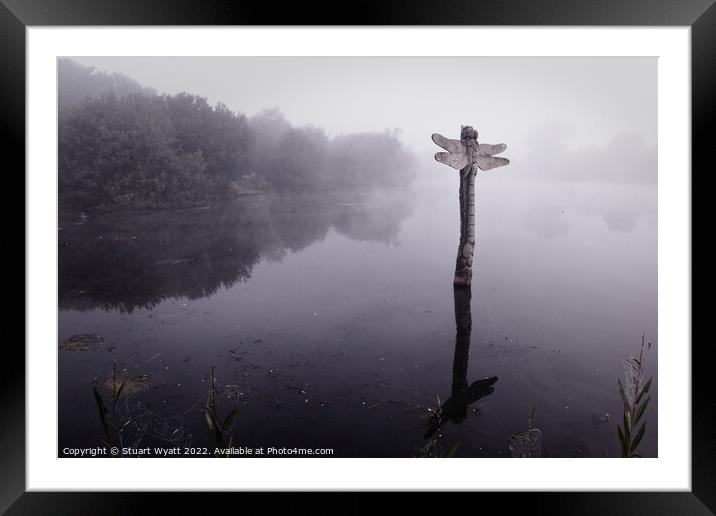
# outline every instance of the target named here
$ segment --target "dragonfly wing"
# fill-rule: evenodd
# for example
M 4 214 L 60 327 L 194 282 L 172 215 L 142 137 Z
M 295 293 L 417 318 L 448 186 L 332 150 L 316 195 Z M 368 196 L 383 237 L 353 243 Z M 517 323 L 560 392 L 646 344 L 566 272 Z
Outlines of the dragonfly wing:
M 511 162 L 508 159 L 499 157 L 486 156 L 482 156 L 478 155 L 476 162 L 478 166 L 481 170 L 486 171 L 498 167 L 507 165 Z
M 468 164 L 468 160 L 466 154 L 456 154 L 452 153 L 443 152 L 435 154 L 435 159 L 439 162 L 448 165 L 453 168 L 459 170 L 463 168 Z
M 432 139 L 437 145 L 451 153 L 464 154 L 466 151 L 464 144 L 460 140 L 456 140 L 448 139 L 437 133 L 432 134 Z
M 500 154 L 506 150 L 506 144 L 489 145 L 491 144 L 478 144 L 478 156 L 492 156 L 496 154 Z

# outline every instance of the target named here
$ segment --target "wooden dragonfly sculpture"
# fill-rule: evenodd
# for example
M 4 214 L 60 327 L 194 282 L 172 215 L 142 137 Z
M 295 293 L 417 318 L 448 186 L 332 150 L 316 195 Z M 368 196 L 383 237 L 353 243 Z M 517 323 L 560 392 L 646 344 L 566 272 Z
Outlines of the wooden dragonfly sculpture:
M 460 140 L 449 139 L 437 133 L 432 134 L 432 140 L 439 146 L 447 151 L 435 154 L 435 160 L 460 171 L 460 241 L 458 251 L 454 281 L 455 287 L 470 287 L 472 278 L 472 265 L 475 243 L 475 179 L 478 169 L 484 171 L 510 164 L 509 159 L 494 156 L 507 150 L 505 144 L 490 145 L 477 143 L 478 132 L 472 126 L 462 126 Z

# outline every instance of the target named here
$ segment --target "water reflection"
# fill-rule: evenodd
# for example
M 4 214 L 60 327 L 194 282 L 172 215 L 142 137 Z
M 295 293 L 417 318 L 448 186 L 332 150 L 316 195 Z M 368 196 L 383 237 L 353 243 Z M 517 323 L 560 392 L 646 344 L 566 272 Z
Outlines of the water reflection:
M 459 443 L 457 457 L 509 457 L 507 435 L 526 430 L 525 415 L 537 405 L 538 425 L 545 435 L 543 457 L 618 457 L 617 417 L 595 426 L 594 419 L 621 413 L 622 403 L 615 380 L 623 375 L 620 356 L 631 353 L 642 331 L 657 338 L 656 255 L 655 186 L 502 188 L 493 183 L 477 205 L 480 243 L 474 296 L 459 291 L 450 296 L 458 222 L 455 188 L 446 192 L 416 188 L 415 198 L 367 200 L 348 196 L 328 200 L 315 195 L 283 204 L 279 198 L 245 198 L 241 205 L 143 214 L 63 215 L 59 234 L 61 271 L 59 327 L 59 446 L 94 447 L 104 437 L 90 386 L 94 382 L 108 404 L 113 359 L 142 390 L 121 407 L 137 424 L 127 442 L 146 430 L 139 446 L 215 445 L 203 413 L 213 364 L 222 397 L 217 411 L 224 420 L 238 401 L 241 405 L 235 436 L 236 445 L 257 447 L 267 445 L 334 448 L 336 457 L 413 457 L 418 446 L 434 443 L 436 457 Z M 570 230 L 551 238 L 539 237 L 525 226 L 524 211 L 567 222 Z M 657 456 L 658 390 L 652 387 L 642 451 L 645 456 Z M 633 207 L 639 221 L 630 233 L 610 230 L 603 214 Z M 120 312 L 121 306 L 167 298 L 152 311 Z M 441 414 L 429 421 L 426 408 L 439 394 Z M 646 369 L 657 372 L 657 353 L 647 354 Z M 218 289 L 212 298 L 187 300 Z M 486 376 L 499 376 L 497 384 L 479 380 Z M 99 309 L 79 313 L 73 306 Z M 237 285 L 224 292 L 221 282 Z M 368 201 L 380 207 L 371 212 Z
M 165 299 L 183 297 L 193 299 L 208 296 L 250 278 L 253 268 L 263 260 L 281 260 L 289 253 L 299 251 L 324 238 L 332 230 L 355 240 L 396 244 L 401 222 L 410 214 L 410 198 L 404 195 L 397 198 L 335 193 L 330 195 L 311 195 L 284 197 L 261 196 L 226 205 L 179 210 L 90 214 L 60 214 L 59 241 L 59 304 L 61 309 L 88 310 L 98 308 L 130 312 L 138 308 L 152 308 Z
M 454 304 L 456 327 L 455 349 L 452 373 L 452 383 L 451 396 L 445 401 L 428 421 L 428 429 L 424 436 L 425 439 L 430 439 L 443 424 L 448 421 L 459 423 L 465 419 L 469 405 L 492 393 L 494 389 L 493 385 L 498 381 L 497 377 L 483 378 L 468 385 L 467 374 L 472 323 L 471 306 L 471 287 L 466 288 L 454 288 Z
M 569 232 L 570 228 L 564 216 L 564 211 L 555 207 L 541 206 L 531 208 L 523 212 L 523 219 L 525 227 L 533 234 L 541 238 L 549 239 L 565 235 Z
M 588 187 L 570 185 L 564 188 L 531 187 L 524 197 L 519 198 L 526 204 L 521 214 L 523 227 L 536 237 L 544 239 L 565 238 L 572 230 L 585 232 L 574 215 L 601 219 L 610 233 L 630 234 L 634 232 L 640 222 L 654 229 L 657 223 L 656 212 L 656 187 L 649 185 L 644 186 L 624 185 L 616 189 L 608 185 L 595 184 Z M 580 238 L 576 236 L 567 238 Z

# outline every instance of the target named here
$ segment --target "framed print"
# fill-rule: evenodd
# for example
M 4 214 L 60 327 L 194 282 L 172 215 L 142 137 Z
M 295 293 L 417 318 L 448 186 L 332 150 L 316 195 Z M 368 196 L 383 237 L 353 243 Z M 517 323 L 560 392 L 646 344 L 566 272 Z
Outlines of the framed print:
M 691 266 L 692 170 L 706 167 L 705 129 L 714 110 L 714 8 L 710 2 L 689 2 L 677 9 L 654 2 L 554 5 L 514 2 L 494 5 L 366 4 L 347 17 L 330 6 L 278 10 L 266 6 L 158 3 L 134 8 L 133 3 L 2 2 L 4 113 L 9 153 L 25 171 L 25 353 L 11 349 L 2 391 L 9 417 L 3 420 L 3 508 L 10 514 L 46 512 L 59 504 L 71 512 L 124 511 L 146 492 L 355 491 L 467 491 L 472 496 L 499 496 L 507 506 L 543 504 L 548 513 L 710 514 L 714 510 L 712 409 L 704 345 L 692 337 Z M 519 499 L 498 491 L 530 492 Z

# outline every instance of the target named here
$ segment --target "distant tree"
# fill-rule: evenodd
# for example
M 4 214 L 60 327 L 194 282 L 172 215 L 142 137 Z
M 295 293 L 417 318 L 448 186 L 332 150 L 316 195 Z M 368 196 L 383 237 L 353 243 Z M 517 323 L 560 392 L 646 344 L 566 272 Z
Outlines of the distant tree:
M 80 104 L 88 98 L 95 97 L 112 92 L 118 97 L 126 96 L 132 94 L 140 94 L 148 96 L 155 96 L 157 91 L 143 86 L 136 81 L 121 74 L 102 72 L 93 67 L 86 67 L 69 58 L 58 58 L 57 62 L 58 72 L 58 106 L 60 118 L 66 115 L 71 108 Z
M 207 172 L 216 181 L 217 185 L 224 186 L 247 170 L 249 162 L 249 146 L 253 138 L 244 115 L 232 113 L 224 104 L 219 103 L 215 108 L 209 105 L 206 98 L 183 93 L 173 96 L 164 97 L 170 118 L 172 122 L 177 150 L 179 154 L 199 152 L 206 162 Z
M 68 203 L 80 207 L 144 206 L 157 207 L 200 202 L 229 196 L 229 183 L 247 159 L 247 148 L 250 137 L 244 117 L 233 114 L 222 105 L 212 109 L 203 98 L 186 95 L 178 97 L 132 95 L 120 98 L 111 93 L 96 99 L 89 99 L 61 122 L 59 138 L 59 192 Z
M 270 174 L 270 170 L 272 159 L 284 135 L 292 129 L 291 124 L 286 120 L 284 115 L 276 108 L 266 109 L 249 119 L 249 127 L 253 135 L 249 168 L 251 174 L 259 178 L 264 179 Z
M 380 133 L 358 133 L 338 136 L 331 143 L 330 151 L 328 159 L 333 183 L 337 188 L 357 188 L 361 189 L 403 187 L 413 179 L 412 156 L 404 147 L 398 137 L 398 131 L 387 131 Z
M 281 192 L 295 191 L 300 192 L 321 190 L 325 189 L 328 183 L 326 175 L 327 171 L 327 160 L 329 141 L 323 130 L 319 128 L 309 126 L 304 128 L 294 128 L 284 134 L 270 160 L 270 169 L 266 178 L 274 190 Z

